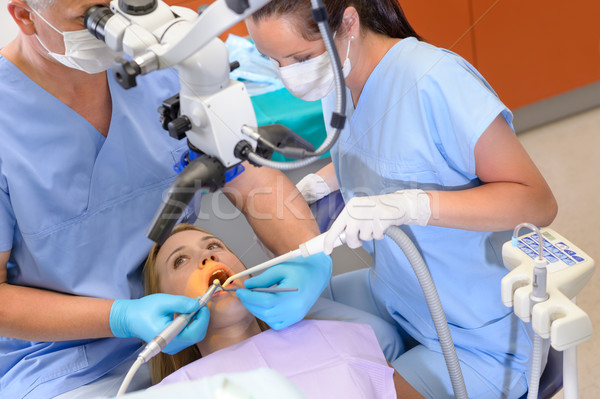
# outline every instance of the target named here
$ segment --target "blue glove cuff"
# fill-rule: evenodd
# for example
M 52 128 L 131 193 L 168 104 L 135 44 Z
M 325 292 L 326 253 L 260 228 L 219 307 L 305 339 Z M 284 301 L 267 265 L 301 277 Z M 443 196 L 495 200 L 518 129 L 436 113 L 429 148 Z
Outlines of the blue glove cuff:
M 126 323 L 126 317 L 124 317 L 125 309 L 125 300 L 121 299 L 118 299 L 113 302 L 110 313 L 109 322 L 111 331 L 115 337 L 122 338 L 126 338 L 130 337 Z

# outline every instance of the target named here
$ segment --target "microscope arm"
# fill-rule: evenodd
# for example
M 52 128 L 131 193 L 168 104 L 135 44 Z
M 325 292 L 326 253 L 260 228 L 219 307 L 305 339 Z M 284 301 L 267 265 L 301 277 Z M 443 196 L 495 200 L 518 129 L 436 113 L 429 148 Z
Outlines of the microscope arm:
M 160 63 L 159 67 L 164 68 L 169 66 L 178 64 L 190 56 L 198 51 L 209 42 L 223 33 L 230 28 L 261 8 L 271 0 L 217 0 L 204 10 L 199 16 L 190 29 L 188 33 L 172 46 L 158 48 L 156 51 Z

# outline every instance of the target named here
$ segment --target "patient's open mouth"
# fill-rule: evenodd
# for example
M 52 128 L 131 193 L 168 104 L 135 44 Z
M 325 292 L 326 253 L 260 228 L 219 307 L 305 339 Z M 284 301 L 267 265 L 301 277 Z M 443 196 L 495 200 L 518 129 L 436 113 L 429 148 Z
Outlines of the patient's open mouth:
M 211 277 L 210 278 L 210 284 L 212 284 L 216 278 L 220 282 L 218 283 L 222 284 L 226 281 L 229 276 L 227 272 L 223 269 L 219 269 L 212 273 Z

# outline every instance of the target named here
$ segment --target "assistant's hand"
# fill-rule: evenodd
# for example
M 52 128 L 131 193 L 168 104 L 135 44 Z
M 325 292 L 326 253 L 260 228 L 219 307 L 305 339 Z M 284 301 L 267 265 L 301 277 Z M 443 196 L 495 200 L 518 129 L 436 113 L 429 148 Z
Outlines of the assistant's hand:
M 296 187 L 301 194 L 309 205 L 330 194 L 331 193 L 331 189 L 324 179 L 320 176 L 316 174 L 312 173 L 307 175 L 299 181 L 296 185 Z
M 332 264 L 331 257 L 321 253 L 304 258 L 299 257 L 272 267 L 268 269 L 258 276 L 245 281 L 246 288 L 269 287 L 276 285 L 281 288 L 298 288 L 299 291 L 274 293 L 255 292 L 244 289 L 237 289 L 236 294 L 246 308 L 258 318 L 264 321 L 275 330 L 280 330 L 301 320 L 310 309 L 329 282 L 332 271 Z
M 199 305 L 198 301 L 189 297 L 164 294 L 155 294 L 137 299 L 129 300 L 119 299 L 115 300 L 111 308 L 110 317 L 110 328 L 115 337 L 125 338 L 136 337 L 148 342 L 150 341 L 172 322 L 176 314 L 193 312 L 198 309 Z M 209 312 L 207 307 L 203 307 L 177 337 L 166 346 L 163 352 L 170 354 L 174 354 L 204 339 L 209 321 Z
M 351 248 L 361 247 L 361 241 L 379 240 L 383 238 L 384 232 L 388 227 L 406 224 L 415 224 L 423 226 L 427 224 L 431 215 L 429 196 L 423 190 L 413 189 L 411 190 L 403 190 L 383 195 L 352 198 L 347 204 L 327 233 L 324 243 L 324 252 L 329 255 L 332 251 L 335 239 L 344 231 L 346 235 L 346 244 Z

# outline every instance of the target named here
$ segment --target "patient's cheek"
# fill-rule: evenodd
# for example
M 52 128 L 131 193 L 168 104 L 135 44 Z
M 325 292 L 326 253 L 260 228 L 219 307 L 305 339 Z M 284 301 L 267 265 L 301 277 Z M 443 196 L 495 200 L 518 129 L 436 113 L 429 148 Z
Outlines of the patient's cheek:
M 200 270 L 195 270 L 189 277 L 186 286 L 184 290 L 183 295 L 193 298 L 195 298 L 201 295 L 205 292 L 207 288 L 205 285 L 205 281 Z

